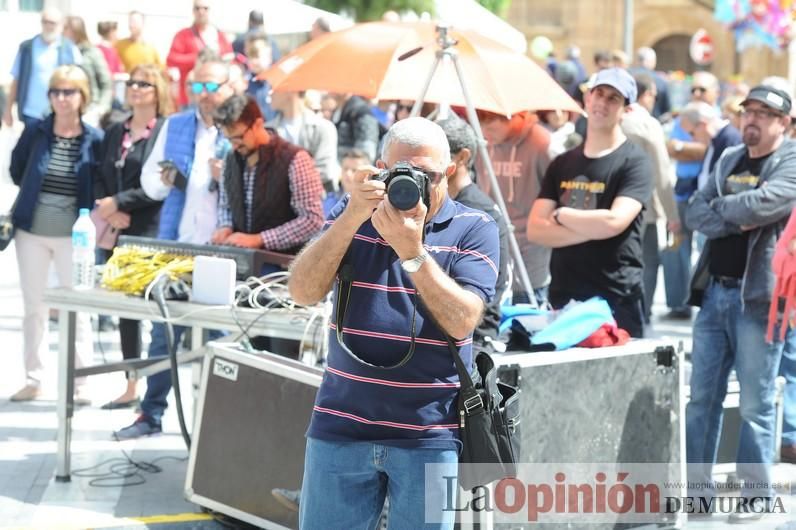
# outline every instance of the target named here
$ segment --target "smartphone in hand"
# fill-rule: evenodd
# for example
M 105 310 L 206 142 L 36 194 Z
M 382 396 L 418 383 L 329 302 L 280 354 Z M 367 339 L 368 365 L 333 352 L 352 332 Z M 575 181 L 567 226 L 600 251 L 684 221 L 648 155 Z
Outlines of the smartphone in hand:
M 162 179 L 166 185 L 172 185 L 183 192 L 187 186 L 187 179 L 179 170 L 175 164 L 170 160 L 158 161 L 158 165 L 161 169 Z

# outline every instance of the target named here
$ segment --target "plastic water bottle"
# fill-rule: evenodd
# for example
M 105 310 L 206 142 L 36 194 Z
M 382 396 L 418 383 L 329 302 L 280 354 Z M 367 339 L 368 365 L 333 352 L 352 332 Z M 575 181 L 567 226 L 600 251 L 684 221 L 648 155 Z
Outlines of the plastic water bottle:
M 94 224 L 89 215 L 89 209 L 82 207 L 79 211 L 79 216 L 72 229 L 72 240 L 73 258 L 72 262 L 73 284 L 73 288 L 77 290 L 82 290 L 93 289 L 95 282 L 95 262 L 96 230 Z

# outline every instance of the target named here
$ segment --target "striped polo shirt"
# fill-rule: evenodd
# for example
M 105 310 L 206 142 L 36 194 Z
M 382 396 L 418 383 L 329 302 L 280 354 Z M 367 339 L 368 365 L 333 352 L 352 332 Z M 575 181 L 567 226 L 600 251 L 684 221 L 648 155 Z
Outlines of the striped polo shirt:
M 369 365 L 391 366 L 403 359 L 410 347 L 411 319 L 416 295 L 411 276 L 401 268 L 398 256 L 368 220 L 360 227 L 352 242 L 349 262 L 353 267 L 353 281 L 343 333 L 344 344 L 369 366 L 359 361 L 343 350 L 337 340 L 335 314 L 331 318 L 328 363 L 317 397 L 307 436 L 332 441 L 364 441 L 411 448 L 420 447 L 456 449 L 458 440 L 457 399 L 460 380 L 444 335 L 433 322 L 421 299 L 417 300 L 415 351 L 410 360 L 398 368 L 381 368 Z M 446 197 L 442 207 L 426 226 L 425 249 L 440 267 L 463 288 L 476 294 L 486 303 L 494 294 L 499 264 L 499 243 L 497 226 L 492 217 L 482 212 L 469 208 Z M 466 366 L 472 366 L 472 334 L 457 341 L 457 346 Z M 331 226 L 347 205 L 347 196 L 332 209 L 324 229 Z

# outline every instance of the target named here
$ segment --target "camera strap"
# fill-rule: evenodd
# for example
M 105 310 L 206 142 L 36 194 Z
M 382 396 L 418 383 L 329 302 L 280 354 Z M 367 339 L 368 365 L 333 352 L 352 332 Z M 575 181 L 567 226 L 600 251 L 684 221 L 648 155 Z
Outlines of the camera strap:
M 351 263 L 351 245 L 342 259 L 338 274 L 338 285 L 337 298 L 335 303 L 336 319 L 336 334 L 338 343 L 345 352 L 359 363 L 375 368 L 384 369 L 394 369 L 406 365 L 413 356 L 415 350 L 416 338 L 417 292 L 413 296 L 413 310 L 411 320 L 410 344 L 407 352 L 397 364 L 384 366 L 370 363 L 364 360 L 348 348 L 344 340 L 344 324 L 350 299 L 352 284 L 354 277 L 354 269 Z M 422 238 L 425 239 L 425 225 Z

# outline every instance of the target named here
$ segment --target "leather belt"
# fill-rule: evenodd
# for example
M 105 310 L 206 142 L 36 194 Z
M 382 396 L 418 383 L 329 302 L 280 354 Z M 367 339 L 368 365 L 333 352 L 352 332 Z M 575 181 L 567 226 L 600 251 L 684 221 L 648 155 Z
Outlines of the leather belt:
M 712 277 L 714 281 L 723 287 L 728 288 L 740 288 L 742 280 L 741 278 L 729 277 L 725 276 L 713 275 Z

